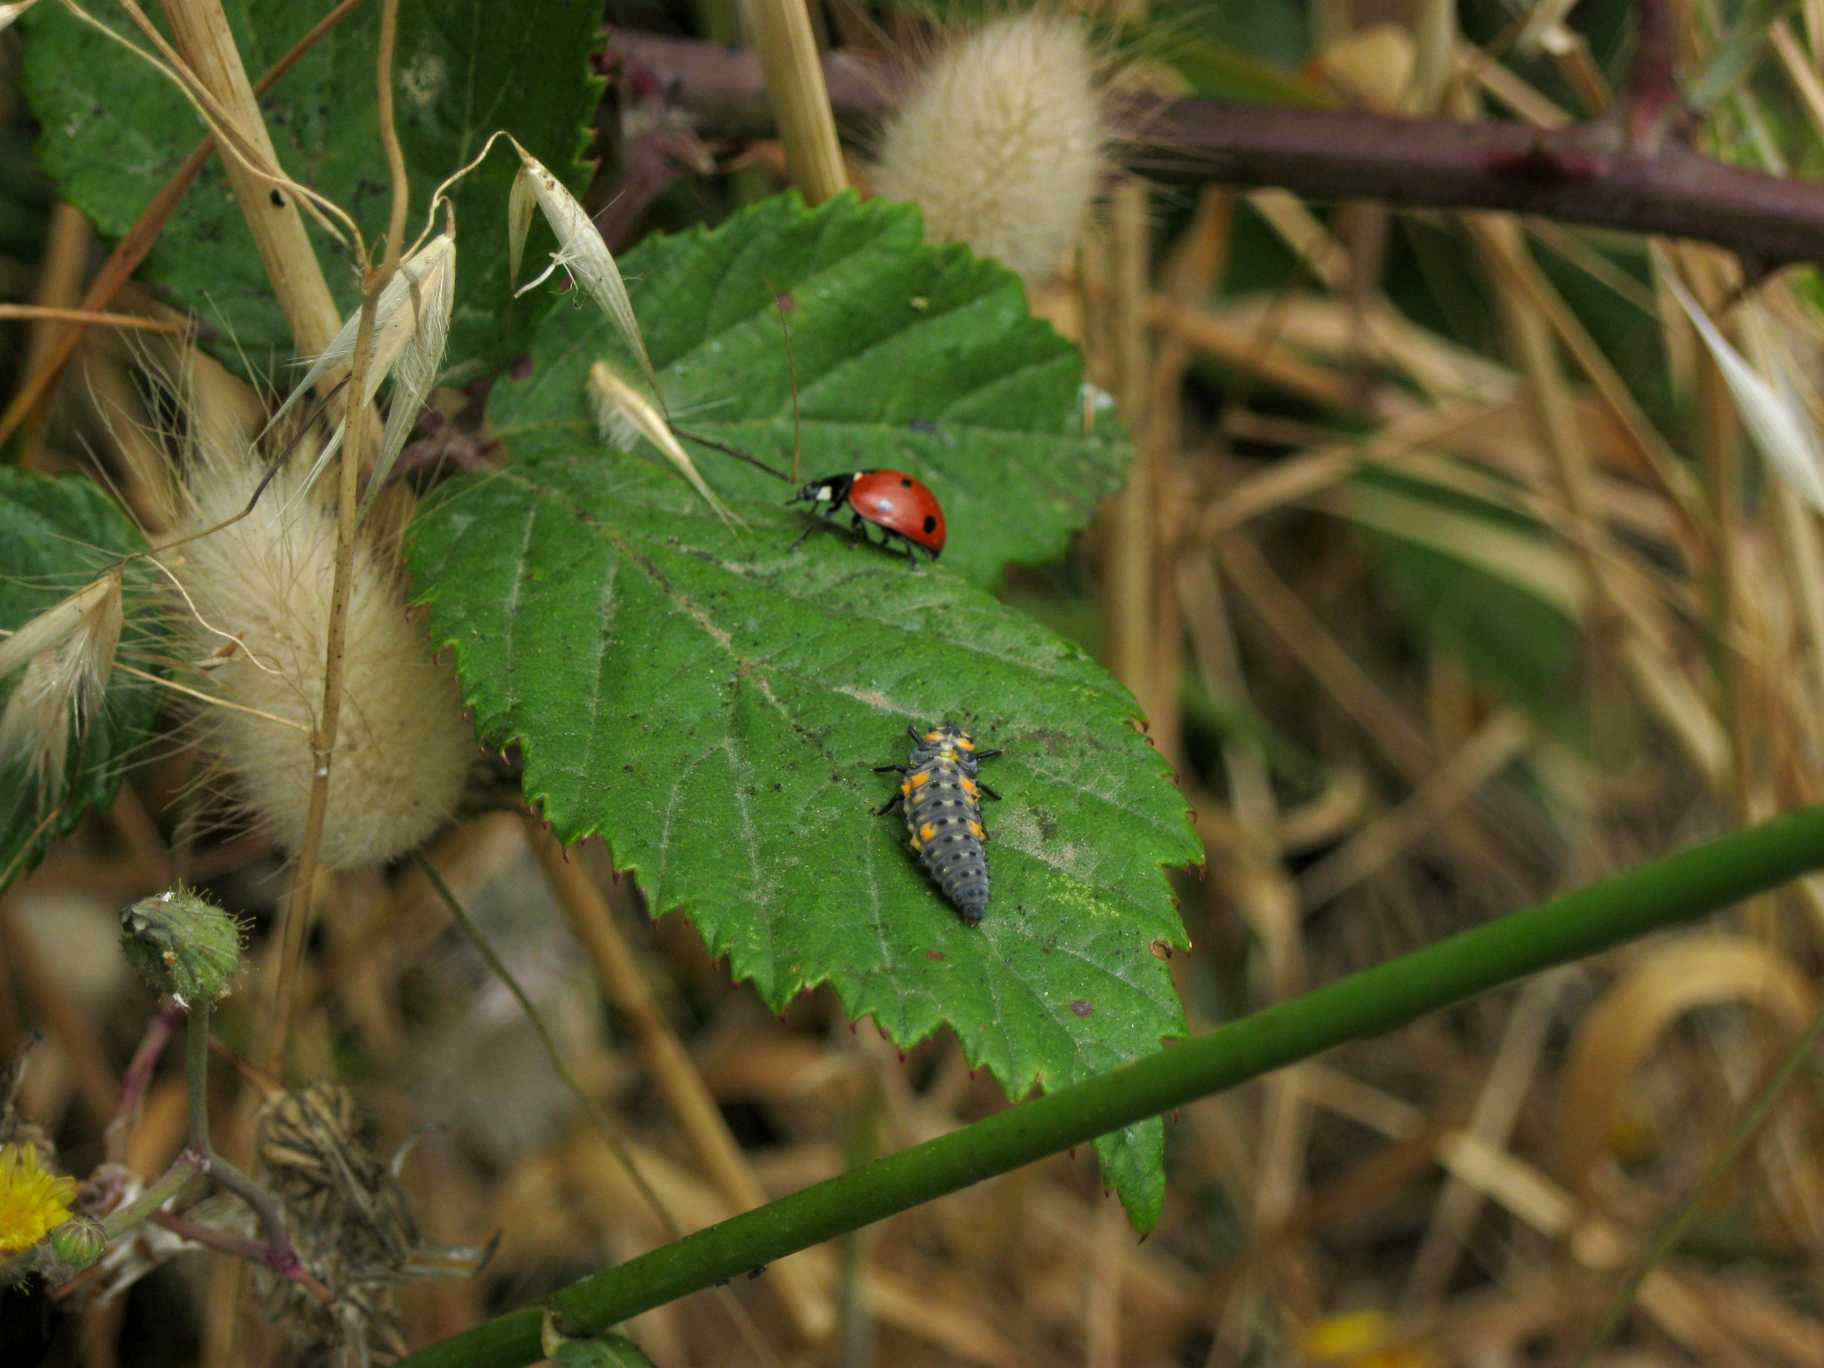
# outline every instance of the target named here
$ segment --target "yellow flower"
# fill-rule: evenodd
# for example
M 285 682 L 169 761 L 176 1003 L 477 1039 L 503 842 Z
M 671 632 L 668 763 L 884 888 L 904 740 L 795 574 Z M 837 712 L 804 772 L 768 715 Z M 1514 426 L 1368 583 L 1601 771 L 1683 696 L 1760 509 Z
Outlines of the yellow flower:
M 0 1256 L 18 1253 L 32 1246 L 68 1218 L 76 1190 L 75 1180 L 45 1171 L 36 1149 L 28 1144 L 0 1145 Z

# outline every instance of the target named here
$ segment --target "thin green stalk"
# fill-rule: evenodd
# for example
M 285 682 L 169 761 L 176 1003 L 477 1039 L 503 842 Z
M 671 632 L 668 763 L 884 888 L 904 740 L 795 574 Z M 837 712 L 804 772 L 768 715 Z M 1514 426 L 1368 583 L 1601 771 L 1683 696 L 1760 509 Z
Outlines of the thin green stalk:
M 1357 1039 L 1378 1035 L 1523 977 L 1706 914 L 1824 865 L 1824 805 L 1795 811 L 1481 926 L 1237 1021 L 1084 1084 L 1056 1092 L 750 1211 L 573 1284 L 547 1300 L 577 1334 L 602 1328 L 882 1218 Z M 540 1308 L 509 1313 L 413 1355 L 400 1368 L 506 1368 L 539 1359 Z
M 602 1106 L 584 1087 L 569 1066 L 560 1045 L 534 1004 L 438 871 L 420 851 L 412 856 L 451 914 L 496 978 L 507 988 L 540 1041 L 553 1072 L 580 1105 L 601 1138 L 672 1239 L 680 1238 L 681 1230 L 670 1211 L 638 1167 L 632 1155 Z

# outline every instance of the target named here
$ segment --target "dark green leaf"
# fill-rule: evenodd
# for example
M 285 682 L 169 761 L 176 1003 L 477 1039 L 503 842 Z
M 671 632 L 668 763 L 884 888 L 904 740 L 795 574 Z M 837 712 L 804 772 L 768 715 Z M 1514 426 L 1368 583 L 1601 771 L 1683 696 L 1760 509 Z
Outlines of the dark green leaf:
M 0 466 L 0 627 L 12 632 L 92 580 L 120 556 L 143 548 L 144 543 L 114 502 L 89 480 L 77 477 L 54 479 Z M 156 687 L 117 668 L 109 677 L 102 713 L 73 752 L 62 792 L 49 795 L 43 805 L 22 761 L 0 768 L 0 871 L 17 871 L 37 861 L 52 840 L 72 829 L 90 806 L 107 806 L 116 796 L 124 765 L 149 736 L 159 707 Z M 129 606 L 149 600 L 149 586 L 143 565 L 127 566 L 126 591 Z M 146 656 L 145 628 L 129 614 L 122 645 L 127 655 Z M 21 676 L 0 679 L 0 712 L 4 709 Z
M 434 185 L 473 157 L 491 132 L 505 127 L 575 189 L 586 177 L 578 158 L 601 89 L 588 60 L 601 41 L 599 12 L 578 4 L 408 0 L 400 8 L 395 67 L 396 123 L 411 180 L 410 233 L 418 232 Z M 197 115 L 163 76 L 54 4 L 28 16 L 24 87 L 43 128 L 40 159 L 61 190 L 111 238 L 123 233 L 205 133 Z M 376 249 L 385 232 L 390 191 L 377 131 L 375 83 L 378 8 L 358 8 L 289 71 L 261 103 L 285 173 L 341 205 Z M 220 166 L 212 159 L 142 270 L 183 305 L 223 331 L 219 353 L 233 365 L 237 344 L 258 372 L 274 376 L 297 352 Z M 507 273 L 505 206 L 517 160 L 503 143 L 453 194 L 459 226 L 458 287 L 446 364 L 453 378 L 497 367 L 522 351 L 531 326 L 551 301 L 545 290 L 513 303 Z M 249 77 L 257 80 L 328 8 L 289 0 L 228 0 L 226 7 Z M 312 229 L 326 276 L 344 317 L 359 303 L 354 265 L 320 230 Z M 131 28 L 116 10 L 95 9 L 126 33 Z
M 439 644 L 451 644 L 483 737 L 521 748 L 526 790 L 565 841 L 602 834 L 660 914 L 684 907 L 712 948 L 774 1008 L 821 982 L 905 1048 L 947 1023 L 1013 1095 L 1079 1080 L 1144 1054 L 1183 1030 L 1182 1013 L 1155 946 L 1185 939 L 1161 866 L 1194 862 L 1200 851 L 1166 767 L 1137 730 L 1133 698 L 1085 654 L 983 591 L 1009 557 L 1053 553 L 1116 477 L 1122 452 L 1110 438 L 1082 436 L 1075 354 L 1025 313 L 1013 277 L 958 250 L 924 248 L 908 211 L 842 200 L 810 214 L 789 200 L 758 207 L 719 231 L 652 243 L 625 263 L 666 394 L 709 404 L 693 425 L 790 459 L 790 382 L 772 299 L 788 293 L 809 474 L 892 460 L 932 481 L 948 506 L 954 552 L 932 567 L 823 531 L 791 551 L 803 515 L 781 506 L 782 484 L 711 453 L 698 455 L 749 529 L 730 531 L 657 459 L 610 452 L 592 438 L 582 389 L 589 361 L 612 350 L 609 326 L 582 309 L 559 310 L 540 329 L 532 378 L 498 386 L 491 414 L 514 459 L 501 475 L 456 481 L 416 522 L 413 562 Z M 965 927 L 908 853 L 901 819 L 873 814 L 895 783 L 872 767 L 904 762 L 907 724 L 968 723 L 983 747 L 1005 748 L 983 774 L 1006 798 L 986 812 L 995 895 L 980 928 Z M 1106 1174 L 1144 1229 L 1160 1209 L 1161 1130 L 1153 1121 L 1101 1142 Z
M 1120 480 L 1128 449 L 1104 394 L 1084 386 L 1078 353 L 1048 326 L 1032 319 L 1018 278 L 960 247 L 926 248 L 915 209 L 843 197 L 811 214 L 789 195 L 755 207 L 713 234 L 697 229 L 629 252 L 621 264 L 671 413 L 681 428 L 748 451 L 789 476 L 796 431 L 802 439 L 799 480 L 872 467 L 902 468 L 929 483 L 942 502 L 950 530 L 943 563 L 978 585 L 994 586 L 1006 564 L 1055 559 Z M 590 363 L 606 356 L 633 377 L 639 370 L 600 317 L 579 301 L 555 313 L 539 333 L 531 378 L 498 386 L 489 415 L 518 457 L 594 443 L 584 386 Z M 797 486 L 698 446 L 695 456 L 707 479 L 749 515 L 772 514 Z

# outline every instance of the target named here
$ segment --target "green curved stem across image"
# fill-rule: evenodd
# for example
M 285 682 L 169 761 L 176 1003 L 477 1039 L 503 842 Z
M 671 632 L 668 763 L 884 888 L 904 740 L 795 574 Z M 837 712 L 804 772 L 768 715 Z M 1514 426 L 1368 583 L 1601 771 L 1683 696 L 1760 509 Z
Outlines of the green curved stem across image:
M 1570 962 L 1714 911 L 1824 865 L 1824 806 L 1801 809 L 1517 912 L 1235 1021 L 1084 1084 L 1055 1092 L 727 1220 L 570 1285 L 547 1300 L 567 1334 L 590 1333 L 888 1216 L 1359 1039 L 1383 1033 L 1541 970 Z M 408 1357 L 400 1368 L 506 1368 L 540 1359 L 541 1308 L 527 1308 L 500 1317 Z

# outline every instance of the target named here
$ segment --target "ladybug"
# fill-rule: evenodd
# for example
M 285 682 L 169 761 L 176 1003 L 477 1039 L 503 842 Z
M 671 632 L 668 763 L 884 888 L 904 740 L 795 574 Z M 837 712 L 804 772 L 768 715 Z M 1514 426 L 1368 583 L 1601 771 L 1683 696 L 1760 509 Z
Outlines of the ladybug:
M 934 562 L 946 544 L 946 526 L 942 510 L 932 490 L 911 475 L 892 469 L 877 469 L 829 476 L 806 483 L 788 503 L 810 502 L 826 517 L 834 518 L 846 507 L 853 515 L 853 527 L 860 539 L 867 540 L 866 523 L 881 528 L 883 547 L 896 538 L 904 544 L 909 562 L 915 560 L 914 548 L 925 550 Z M 819 525 L 812 521 L 793 544 L 794 549 Z
M 902 810 L 910 838 L 910 846 L 967 924 L 980 923 L 991 893 L 984 844 L 989 838 L 981 819 L 981 799 L 1000 799 L 1000 795 L 977 779 L 978 762 L 999 755 L 1000 751 L 977 751 L 969 732 L 948 721 L 921 734 L 913 727 L 906 728 L 914 744 L 907 766 L 877 766 L 876 772 L 897 771 L 904 776 L 895 796 L 875 812 L 881 816 L 897 807 Z

